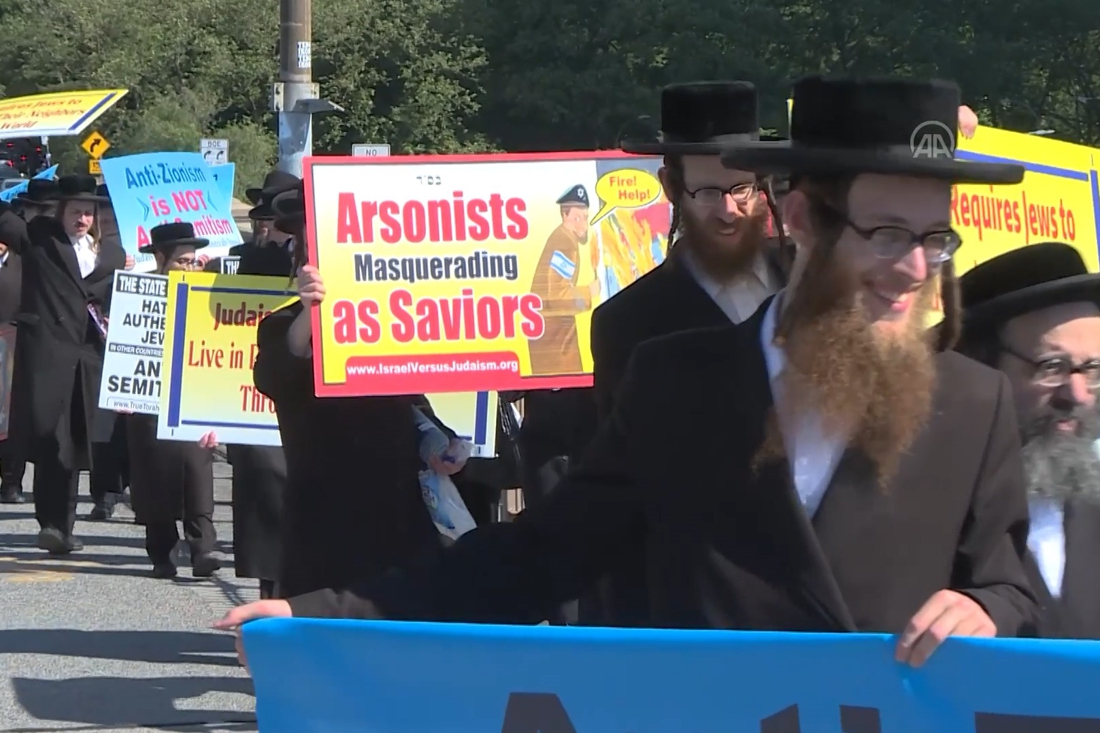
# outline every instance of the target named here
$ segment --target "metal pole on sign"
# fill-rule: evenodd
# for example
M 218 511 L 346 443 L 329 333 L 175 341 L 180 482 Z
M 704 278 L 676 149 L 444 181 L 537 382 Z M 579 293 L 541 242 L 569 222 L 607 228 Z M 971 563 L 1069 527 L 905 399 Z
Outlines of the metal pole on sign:
M 312 116 L 319 113 L 344 111 L 339 106 L 320 98 L 318 85 L 312 82 L 311 23 L 312 11 L 311 0 L 280 0 L 280 65 L 279 82 L 274 85 L 272 92 L 272 110 L 278 114 L 279 129 L 278 133 L 279 169 L 297 176 L 303 175 L 303 158 L 312 154 Z
M 279 86 L 276 92 L 276 110 L 279 114 L 278 150 L 279 154 L 278 168 L 298 176 L 302 176 L 302 159 L 312 153 L 312 110 L 308 110 L 308 100 L 316 99 L 317 95 L 312 83 L 311 42 L 311 21 L 312 11 L 311 0 L 280 0 L 280 63 Z

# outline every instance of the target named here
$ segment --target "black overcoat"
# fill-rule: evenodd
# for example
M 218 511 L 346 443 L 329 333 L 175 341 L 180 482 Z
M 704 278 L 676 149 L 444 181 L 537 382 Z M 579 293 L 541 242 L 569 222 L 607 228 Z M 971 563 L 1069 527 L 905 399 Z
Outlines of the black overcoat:
M 22 305 L 16 319 L 18 326 L 15 382 L 21 387 L 13 395 L 13 419 L 17 422 L 13 433 L 23 444 L 28 461 L 37 462 L 46 454 L 57 456 L 66 468 L 87 468 L 91 463 L 90 442 L 108 442 L 113 429 L 115 414 L 97 409 L 103 362 L 104 342 L 89 323 L 88 303 L 95 304 L 104 314 L 108 314 L 114 272 L 125 266 L 125 254 L 119 243 L 102 242 L 95 268 L 86 278 L 81 276 L 76 251 L 57 218 L 40 216 L 28 223 L 28 243 L 22 254 L 23 280 Z
M 294 615 L 516 623 L 536 622 L 563 601 L 580 595 L 625 556 L 643 559 L 648 578 L 650 624 L 655 627 L 901 633 L 913 615 L 934 593 L 946 588 L 966 593 L 983 606 L 1003 636 L 1034 633 L 1039 611 L 1024 570 L 1028 512 L 1017 424 L 1010 387 L 1003 374 L 953 352 L 938 354 L 931 419 L 902 460 L 897 475 L 883 491 L 859 450 L 846 450 L 812 521 L 806 514 L 783 457 L 754 467 L 773 402 L 760 337 L 764 308 L 743 324 L 684 332 L 647 342 L 637 349 L 621 385 L 616 404 L 583 461 L 542 504 L 509 523 L 479 528 L 463 537 L 428 569 L 369 579 L 342 593 L 324 590 L 289 600 Z

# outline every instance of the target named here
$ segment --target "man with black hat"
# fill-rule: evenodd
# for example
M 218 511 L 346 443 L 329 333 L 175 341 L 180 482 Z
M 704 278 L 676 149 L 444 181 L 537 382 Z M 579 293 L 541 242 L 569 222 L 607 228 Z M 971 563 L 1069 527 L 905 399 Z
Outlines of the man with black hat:
M 284 496 L 287 489 L 287 463 L 281 446 L 255 446 L 231 444 L 226 447 L 229 461 L 233 468 L 232 493 L 234 550 L 234 567 L 237 577 L 259 579 L 261 598 L 277 598 L 281 564 Z M 263 223 L 266 227 L 251 244 L 241 246 L 244 251 L 238 270 L 239 275 L 259 275 L 291 278 L 295 256 L 304 261 L 304 238 L 305 218 L 301 195 L 301 179 L 276 170 L 266 178 L 264 189 L 248 189 L 246 196 L 257 206 L 250 213 L 254 223 Z M 277 243 L 267 242 L 271 232 L 281 232 L 292 238 L 289 243 L 290 251 Z M 217 445 L 217 435 L 212 433 L 202 445 L 211 448 Z
M 1042 609 L 1040 634 L 1045 637 L 1100 639 L 1100 458 L 1095 445 L 1100 433 L 1097 393 L 1100 389 L 1100 275 L 1089 273 L 1078 251 L 1066 243 L 1052 242 L 1021 247 L 979 265 L 959 279 L 964 316 L 959 350 L 1005 373 L 1014 389 L 1030 508 L 1027 572 Z
M 785 285 L 790 265 L 790 246 L 779 231 L 769 239 L 767 228 L 776 217 L 768 215 L 775 207 L 770 180 L 752 172 L 724 168 L 718 156 L 728 142 L 777 138 L 760 135 L 757 92 L 749 81 L 680 83 L 666 87 L 661 94 L 661 131 L 658 141 L 622 143 L 627 153 L 665 156 L 659 177 L 673 211 L 667 260 L 595 310 L 592 320 L 591 344 L 594 362 L 595 423 L 611 415 L 613 400 L 633 351 L 642 341 L 682 330 L 741 322 L 753 314 L 764 300 Z M 646 623 L 644 566 L 628 560 L 633 568 L 623 567 L 601 586 L 598 601 L 585 600 L 581 608 L 581 623 L 608 626 L 638 626 Z
M 28 222 L 39 216 L 49 216 L 55 213 L 59 194 L 57 181 L 50 179 L 39 179 L 35 178 L 28 181 L 25 192 L 16 196 L 12 202 L 13 207 L 22 218 Z
M 253 224 L 253 240 L 232 250 L 230 254 L 241 256 L 237 273 L 286 277 L 290 276 L 293 247 L 292 233 L 279 229 L 275 220 L 276 215 L 271 206 L 274 197 L 281 193 L 292 190 L 301 185 L 301 179 L 291 174 L 276 170 L 267 175 L 262 188 L 249 188 L 245 194 L 254 204 L 248 215 Z
M 26 224 L 6 202 L 0 202 L 0 325 L 6 325 L 14 321 L 20 308 L 22 285 L 22 264 L 20 253 L 27 245 Z M 11 439 L 0 442 L 0 503 L 11 504 L 24 504 L 22 485 L 27 463 L 19 453 L 17 440 Z M 15 358 L 12 353 L 7 358 Z M 0 400 L 0 410 L 3 404 Z
M 1023 180 L 1022 166 L 955 160 L 953 138 L 926 157 L 909 141 L 926 126 L 955 129 L 960 91 L 951 83 L 811 78 L 795 85 L 790 144 L 746 141 L 727 150 L 722 159 L 736 170 L 796 176 L 783 210 L 798 251 L 790 285 L 741 323 L 677 333 L 641 345 L 632 357 L 612 412 L 582 461 L 543 503 L 512 522 L 469 532 L 431 566 L 289 599 L 252 604 L 229 613 L 218 626 L 231 629 L 256 616 L 285 615 L 525 623 L 583 591 L 627 555 L 646 558 L 651 626 L 806 631 L 872 631 L 898 634 L 896 658 L 919 667 L 947 636 L 1013 636 L 1033 631 L 1038 609 L 1023 568 L 1029 517 L 1011 389 L 1004 375 L 944 348 L 952 339 L 931 345 L 923 322 L 943 275 L 946 321 L 954 324 L 958 306 L 949 264 L 960 239 L 950 228 L 952 183 L 1013 184 Z
M 25 457 L 35 464 L 34 489 L 35 513 L 41 527 L 37 545 L 53 554 L 67 554 L 83 547 L 74 537 L 79 471 L 95 464 L 90 444 L 110 439 L 115 415 L 97 409 L 106 336 L 106 324 L 114 272 L 124 267 L 125 255 L 119 244 L 99 241 L 96 236 L 97 211 L 105 200 L 96 194 L 96 180 L 90 176 L 66 176 L 58 181 L 58 201 L 55 214 L 33 218 L 28 224 L 29 243 L 23 256 L 23 291 L 18 334 L 13 414 L 18 445 L 26 447 Z
M 180 538 L 176 522 L 182 521 L 184 538 L 189 543 L 193 577 L 201 578 L 210 577 L 221 565 L 215 555 L 216 535 L 212 518 L 214 510 L 212 454 L 195 443 L 157 439 L 157 415 L 134 414 L 126 416 L 130 459 L 132 505 L 137 521 L 145 526 L 147 554 L 153 564 L 153 577 L 166 579 L 176 577 L 177 571 L 171 556 Z M 192 223 L 178 222 L 155 226 L 150 232 L 151 242 L 140 249 L 141 254 L 154 254 L 157 274 L 166 274 L 171 271 L 192 271 L 200 267 L 196 252 L 209 244 L 208 240 L 196 237 Z

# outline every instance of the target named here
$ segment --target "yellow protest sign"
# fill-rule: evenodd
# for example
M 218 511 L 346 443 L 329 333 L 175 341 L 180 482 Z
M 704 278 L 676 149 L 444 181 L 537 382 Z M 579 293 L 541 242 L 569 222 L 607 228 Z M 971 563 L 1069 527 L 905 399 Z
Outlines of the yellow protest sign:
M 98 160 L 104 155 L 111 146 L 108 140 L 98 131 L 94 131 L 84 139 L 81 145 L 82 149 L 93 159 Z
M 0 100 L 0 139 L 40 136 L 66 136 L 79 134 L 127 94 L 127 89 L 55 92 Z
M 317 396 L 340 396 L 576 387 L 592 384 L 588 333 L 592 309 L 663 260 L 671 212 L 656 175 L 661 158 L 605 153 L 360 158 L 309 158 L 305 164 L 310 260 L 322 271 L 328 296 L 313 318 Z
M 220 443 L 252 445 L 279 445 L 278 425 L 272 402 L 254 387 L 252 371 L 257 352 L 256 342 L 257 328 L 261 318 L 297 300 L 297 293 L 285 278 L 222 275 L 213 273 L 173 271 L 169 274 L 166 322 L 167 326 L 161 370 L 161 399 L 159 411 L 158 438 L 173 440 L 197 440 L 208 432 L 216 432 Z

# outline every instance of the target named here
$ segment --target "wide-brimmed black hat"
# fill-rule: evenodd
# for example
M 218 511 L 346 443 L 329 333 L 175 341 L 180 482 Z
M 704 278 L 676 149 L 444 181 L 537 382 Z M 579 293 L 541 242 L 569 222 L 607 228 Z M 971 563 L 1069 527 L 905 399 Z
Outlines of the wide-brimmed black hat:
M 657 140 L 620 142 L 622 150 L 628 153 L 650 155 L 718 155 L 727 143 L 765 140 L 776 141 L 781 138 L 760 135 L 757 94 L 753 83 L 738 81 L 716 81 L 712 82 L 697 82 L 669 85 L 662 90 L 660 131 Z
M 302 183 L 275 196 L 270 204 L 274 214 L 274 226 L 281 231 L 291 233 L 304 227 L 305 223 L 304 190 Z
M 189 246 L 199 249 L 209 246 L 209 239 L 195 237 L 193 224 L 186 222 L 174 222 L 156 226 L 150 230 L 150 243 L 138 249 L 141 254 L 150 254 L 156 251 L 168 251 L 180 246 Z
M 55 203 L 59 196 L 59 187 L 57 181 L 50 179 L 32 179 L 27 182 L 27 189 L 14 197 L 12 203 L 17 205 L 31 205 L 40 206 Z
M 300 183 L 301 179 L 294 175 L 280 170 L 275 170 L 266 175 L 262 187 L 255 187 L 246 189 L 245 196 L 254 207 L 260 207 L 266 193 L 270 192 L 268 199 Z
M 942 80 L 922 81 L 879 79 L 833 79 L 818 76 L 801 79 L 794 87 L 789 142 L 733 142 L 721 156 L 725 167 L 767 174 L 822 175 L 856 175 L 866 173 L 932 178 L 959 183 L 990 184 L 1017 184 L 1023 179 L 1024 168 L 1020 165 L 963 161 L 955 158 L 960 92 L 956 84 Z
M 1047 242 L 1014 249 L 976 266 L 959 278 L 964 336 L 971 336 L 997 327 L 1011 319 L 1029 312 L 1064 303 L 1084 301 L 1100 304 L 1100 274 L 1090 273 L 1079 251 L 1068 244 L 1060 242 Z
M 72 175 L 59 178 L 57 182 L 57 194 L 58 200 L 69 201 L 85 201 L 99 204 L 108 202 L 105 197 L 97 195 L 97 182 L 94 177 L 87 175 Z

